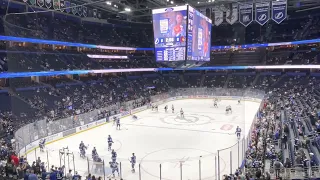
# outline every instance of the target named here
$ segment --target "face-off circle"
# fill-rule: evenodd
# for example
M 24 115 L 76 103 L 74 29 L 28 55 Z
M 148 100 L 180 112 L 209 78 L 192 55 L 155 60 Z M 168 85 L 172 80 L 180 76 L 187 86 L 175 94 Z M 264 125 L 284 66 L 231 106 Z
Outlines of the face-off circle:
M 179 116 L 181 115 L 171 114 L 173 115 L 168 115 L 164 117 L 160 118 L 160 120 L 164 123 L 174 125 L 194 126 L 195 125 L 202 125 L 212 123 L 210 122 L 215 120 L 215 119 L 209 116 L 196 114 L 185 114 L 184 117 Z

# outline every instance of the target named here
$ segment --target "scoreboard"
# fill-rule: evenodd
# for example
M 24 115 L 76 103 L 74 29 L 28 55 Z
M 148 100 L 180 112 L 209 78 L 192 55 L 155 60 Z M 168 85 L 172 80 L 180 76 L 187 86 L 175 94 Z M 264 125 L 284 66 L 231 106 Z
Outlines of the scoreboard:
M 179 6 L 152 10 L 153 18 L 154 41 L 156 61 L 183 61 L 187 60 L 204 61 L 210 61 L 211 25 L 212 24 L 211 20 L 200 13 L 189 5 Z

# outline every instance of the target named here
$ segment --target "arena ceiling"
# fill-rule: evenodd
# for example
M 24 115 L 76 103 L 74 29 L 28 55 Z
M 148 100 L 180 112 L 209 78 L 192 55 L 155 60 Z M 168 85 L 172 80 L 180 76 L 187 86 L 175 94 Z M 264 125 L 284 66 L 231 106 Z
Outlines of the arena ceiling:
M 248 0 L 107 0 L 102 3 L 101 0 L 77 0 L 86 3 L 90 1 L 95 2 L 93 1 L 100 2 L 92 5 L 93 6 L 107 13 L 109 18 L 136 22 L 140 22 L 151 23 L 151 10 L 153 9 L 166 7 L 180 5 L 189 4 L 194 7 L 198 8 L 202 8 L 206 7 L 209 8 L 219 4 L 226 4 L 235 3 L 248 2 Z M 314 9 L 320 9 L 320 0 L 288 0 L 288 9 L 295 11 L 306 11 Z M 251 0 L 254 2 L 260 2 L 263 0 Z

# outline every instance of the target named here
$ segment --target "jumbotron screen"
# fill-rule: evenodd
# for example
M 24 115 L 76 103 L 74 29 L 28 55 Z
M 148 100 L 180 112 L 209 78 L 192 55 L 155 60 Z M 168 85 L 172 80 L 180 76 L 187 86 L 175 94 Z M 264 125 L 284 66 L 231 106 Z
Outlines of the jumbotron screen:
M 165 8 L 152 10 L 153 18 L 154 41 L 155 47 L 155 51 L 156 61 L 181 61 L 185 60 L 186 56 L 186 47 L 187 25 L 187 6 L 179 6 L 175 7 Z
M 211 36 L 211 32 L 212 20 L 199 12 L 195 9 L 189 5 L 188 10 L 188 37 L 187 44 L 187 60 L 202 61 L 210 61 L 210 54 Z

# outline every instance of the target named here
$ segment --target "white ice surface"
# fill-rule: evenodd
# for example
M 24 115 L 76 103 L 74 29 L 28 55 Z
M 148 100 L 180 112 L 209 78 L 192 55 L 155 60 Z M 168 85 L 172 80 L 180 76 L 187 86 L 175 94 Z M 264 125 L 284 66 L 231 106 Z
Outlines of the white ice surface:
M 122 176 L 124 180 L 139 180 L 138 164 L 141 164 L 141 180 L 154 180 L 159 179 L 160 173 L 160 163 L 162 179 L 180 180 L 181 166 L 182 164 L 182 179 L 191 180 L 199 179 L 199 159 L 201 162 L 201 175 L 202 179 L 215 179 L 216 171 L 215 159 L 217 154 L 217 150 L 229 147 L 237 143 L 235 132 L 237 126 L 241 127 L 243 136 L 248 134 L 253 119 L 259 107 L 259 103 L 241 101 L 242 105 L 237 105 L 237 101 L 227 100 L 223 100 L 218 103 L 219 108 L 213 108 L 213 100 L 207 99 L 196 100 L 179 100 L 170 102 L 159 106 L 159 112 L 153 112 L 149 109 L 136 114 L 139 120 L 134 120 L 130 117 L 121 119 L 121 130 L 117 130 L 111 123 L 72 136 L 47 145 L 49 165 L 60 166 L 59 150 L 63 147 L 68 147 L 70 151 L 74 153 L 75 157 L 75 168 L 81 175 L 85 175 L 88 171 L 88 167 L 93 172 L 91 161 L 88 166 L 87 160 L 80 158 L 78 148 L 81 141 L 89 145 L 87 155 L 91 158 L 92 147 L 96 147 L 98 153 L 101 158 L 105 160 L 107 166 L 111 158 L 111 154 L 107 151 L 107 136 L 111 135 L 114 141 L 113 147 L 116 151 L 118 155 L 118 161 L 121 162 Z M 220 152 L 220 174 L 230 174 L 230 149 Z M 232 172 L 238 167 L 238 152 L 238 146 L 232 148 Z M 34 161 L 35 154 L 45 161 L 47 160 L 47 153 L 40 153 L 38 148 L 36 153 L 32 152 L 28 154 L 28 161 Z M 131 168 L 129 160 L 132 153 L 135 153 L 137 158 L 136 173 L 131 173 Z M 233 112 L 230 116 L 225 114 L 225 107 L 231 104 Z M 73 169 L 72 160 L 66 158 L 65 163 L 67 168 Z M 180 119 L 179 114 L 181 108 L 183 108 L 185 115 L 185 119 Z M 171 105 L 173 104 L 175 108 L 175 114 L 171 113 Z M 169 109 L 167 113 L 164 112 L 164 105 L 168 105 Z M 239 147 L 241 156 L 243 147 Z M 107 167 L 107 175 L 110 173 Z M 224 125 L 225 129 L 221 129 Z

